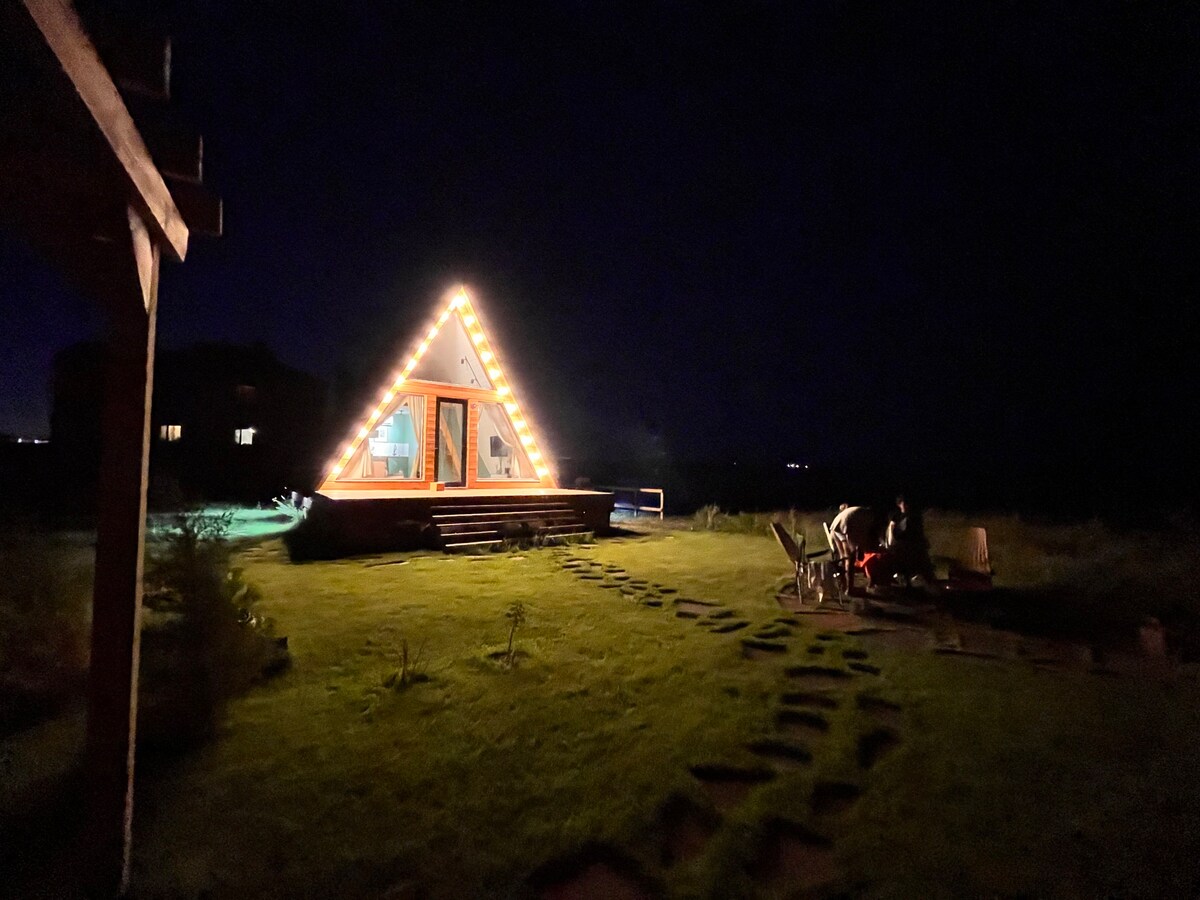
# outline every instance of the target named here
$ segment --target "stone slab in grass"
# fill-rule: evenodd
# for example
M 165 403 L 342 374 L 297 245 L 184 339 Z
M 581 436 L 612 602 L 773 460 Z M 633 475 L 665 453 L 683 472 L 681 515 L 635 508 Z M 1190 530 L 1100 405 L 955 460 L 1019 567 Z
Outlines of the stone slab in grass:
M 668 868 L 678 864 L 685 863 L 699 855 L 720 826 L 721 818 L 712 808 L 700 805 L 688 797 L 676 794 L 668 798 L 657 814 L 652 839 L 658 842 L 660 864 Z
M 775 624 L 762 629 L 755 633 L 756 638 L 764 640 L 772 640 L 782 638 L 790 637 L 794 634 L 792 629 L 783 625 Z
M 706 792 L 718 809 L 727 810 L 740 804 L 755 787 L 775 778 L 775 771 L 766 767 L 736 766 L 719 763 L 696 764 L 689 768 L 693 776 L 702 783 Z
M 787 708 L 779 711 L 776 718 L 777 726 L 782 733 L 799 738 L 809 738 L 826 734 L 830 727 L 828 720 L 820 714 L 811 710 Z
M 839 876 L 830 840 L 791 820 L 773 819 L 765 823 L 748 872 L 761 888 L 763 896 L 807 897 L 834 884 Z
M 782 704 L 796 706 L 810 706 L 815 708 L 836 709 L 840 705 L 837 697 L 826 692 L 806 691 L 785 692 L 780 699 Z
M 544 864 L 529 880 L 535 896 L 547 900 L 591 900 L 602 897 L 611 900 L 649 900 L 662 896 L 662 886 L 646 874 L 637 861 L 613 847 L 593 843 L 572 855 Z
M 700 618 L 700 614 L 696 612 L 683 609 L 676 609 L 675 614 L 676 617 L 682 619 L 696 620 Z
M 698 616 L 711 614 L 712 610 L 715 605 L 707 602 L 681 598 L 677 598 L 672 601 L 675 606 L 678 610 L 687 612 Z
M 853 671 L 876 676 L 880 675 L 882 670 L 878 667 L 864 662 L 849 662 L 848 667 Z
M 810 799 L 810 805 L 813 812 L 819 816 L 834 816 L 841 815 L 849 810 L 862 794 L 861 789 L 856 785 L 845 782 L 833 781 L 818 781 L 814 785 Z
M 805 685 L 816 686 L 844 683 L 853 677 L 852 673 L 843 669 L 818 665 L 800 665 L 790 667 L 785 670 L 785 675 L 794 681 Z
M 748 743 L 747 748 L 754 754 L 769 760 L 775 765 L 796 766 L 811 764 L 813 756 L 811 751 L 804 745 L 793 741 L 774 738 L 764 738 Z
M 761 640 L 750 638 L 741 640 L 743 656 L 748 659 L 753 659 L 783 654 L 787 652 L 787 645 L 781 642 Z
M 880 727 L 871 730 L 859 738 L 857 745 L 857 761 L 860 768 L 865 769 L 870 769 L 884 756 L 900 744 L 900 736 L 890 728 Z
M 743 620 L 736 620 L 734 621 L 726 621 L 711 628 L 711 633 L 722 634 L 731 633 L 748 627 L 750 623 Z
M 710 620 L 717 621 L 732 618 L 735 614 L 733 610 L 727 609 L 717 609 L 708 613 L 706 618 Z

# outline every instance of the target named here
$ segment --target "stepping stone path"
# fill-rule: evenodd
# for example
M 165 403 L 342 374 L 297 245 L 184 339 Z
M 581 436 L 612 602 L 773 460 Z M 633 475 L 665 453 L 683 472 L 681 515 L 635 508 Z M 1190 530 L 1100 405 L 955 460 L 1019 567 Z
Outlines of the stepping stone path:
M 701 762 L 688 767 L 708 803 L 677 793 L 663 803 L 650 826 L 654 860 L 641 862 L 613 847 L 591 845 L 573 856 L 551 863 L 530 880 L 536 896 L 564 900 L 587 897 L 640 898 L 665 895 L 656 878 L 700 856 L 724 824 L 723 814 L 738 808 L 753 790 L 776 779 L 778 775 L 811 765 L 821 755 L 851 744 L 858 769 L 865 775 L 900 744 L 905 719 L 901 705 L 878 695 L 882 670 L 859 643 L 908 649 L 933 649 L 928 631 L 897 625 L 863 626 L 861 618 L 829 606 L 806 606 L 766 622 L 752 623 L 716 601 L 679 596 L 676 588 L 632 576 L 619 566 L 567 555 L 562 560 L 563 570 L 653 609 L 667 606 L 678 620 L 693 622 L 716 636 L 755 629 L 739 641 L 743 657 L 753 660 L 785 656 L 802 620 L 796 613 L 821 615 L 820 630 L 804 648 L 810 663 L 786 666 L 782 671 L 785 687 L 778 696 L 773 732 L 745 743 L 745 751 L 763 762 L 754 766 L 721 761 Z M 766 896 L 825 896 L 827 891 L 844 888 L 834 855 L 834 841 L 803 822 L 777 817 L 763 821 L 746 870 Z M 807 800 L 814 828 L 832 822 L 852 809 L 869 787 L 845 781 L 818 780 L 812 786 Z M 854 728 L 850 741 L 828 741 L 829 733 Z M 870 683 L 876 688 L 846 692 L 847 688 Z M 740 695 L 735 687 L 726 688 L 732 698 Z M 943 652 L 962 652 L 960 647 L 943 648 Z

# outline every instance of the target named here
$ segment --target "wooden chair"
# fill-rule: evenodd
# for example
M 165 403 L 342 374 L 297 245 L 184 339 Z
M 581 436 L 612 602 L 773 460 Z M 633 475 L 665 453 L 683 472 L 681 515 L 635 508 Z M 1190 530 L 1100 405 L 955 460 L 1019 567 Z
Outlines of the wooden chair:
M 958 556 L 951 560 L 948 574 L 950 588 L 964 590 L 988 590 L 992 588 L 994 571 L 991 565 L 988 550 L 986 529 L 979 527 L 969 527 L 965 535 Z
M 815 560 L 827 554 L 826 550 L 820 550 L 806 553 L 803 536 L 798 544 L 788 531 L 779 523 L 771 523 L 772 532 L 792 563 L 798 602 L 802 604 L 803 590 L 809 574 L 811 563 Z M 839 605 L 843 605 L 842 597 L 838 595 Z

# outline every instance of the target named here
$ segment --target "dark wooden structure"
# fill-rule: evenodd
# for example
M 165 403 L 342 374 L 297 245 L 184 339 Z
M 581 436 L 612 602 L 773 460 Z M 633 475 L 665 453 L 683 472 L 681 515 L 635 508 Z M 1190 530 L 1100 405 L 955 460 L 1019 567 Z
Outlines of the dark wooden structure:
M 153 139 L 155 110 L 169 97 L 170 52 L 167 40 L 124 40 L 119 33 L 107 32 L 107 58 L 103 58 L 69 0 L 25 0 L 0 5 L 0 223 L 15 229 L 83 291 L 102 305 L 108 319 L 99 504 L 85 764 L 87 790 L 83 873 L 90 896 L 119 896 L 128 889 L 148 448 L 160 260 L 184 260 L 190 233 L 220 234 L 221 202 L 202 189 L 200 137 Z M 126 100 L 135 95 L 145 100 L 144 127 L 135 121 Z

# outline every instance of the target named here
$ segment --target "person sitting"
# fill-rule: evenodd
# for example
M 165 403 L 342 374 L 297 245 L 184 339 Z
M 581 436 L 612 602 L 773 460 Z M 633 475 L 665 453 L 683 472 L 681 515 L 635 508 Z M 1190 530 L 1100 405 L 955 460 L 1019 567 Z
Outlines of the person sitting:
M 871 558 L 879 549 L 880 520 L 876 512 L 869 507 L 843 504 L 839 508 L 839 512 L 830 525 L 830 535 L 835 554 L 843 563 L 848 592 L 853 588 L 853 572 L 856 565 L 866 570 L 869 586 L 876 587 L 879 571 L 874 565 L 864 565 L 864 557 L 869 557 L 865 562 L 871 562 Z
M 896 499 L 896 507 L 891 516 L 888 524 L 884 543 L 889 552 L 889 566 L 894 574 L 899 575 L 907 582 L 914 576 L 920 576 L 930 588 L 936 579 L 929 551 L 929 543 L 925 534 L 921 512 L 901 494 Z

